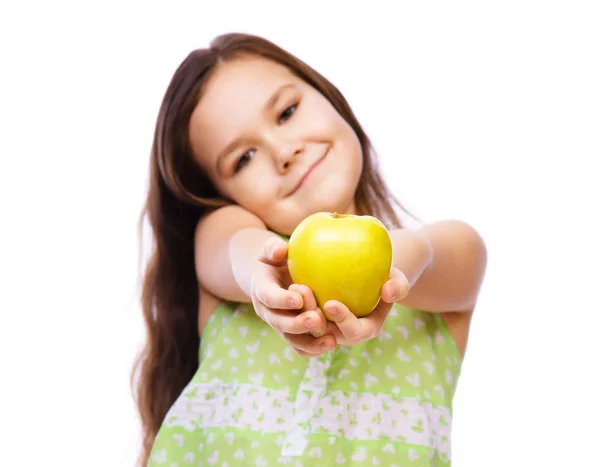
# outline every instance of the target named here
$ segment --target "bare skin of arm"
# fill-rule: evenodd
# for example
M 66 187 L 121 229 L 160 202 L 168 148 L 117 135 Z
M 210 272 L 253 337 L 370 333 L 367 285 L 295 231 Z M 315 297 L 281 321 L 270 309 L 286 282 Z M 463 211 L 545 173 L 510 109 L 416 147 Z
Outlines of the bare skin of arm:
M 228 206 L 214 211 L 203 218 L 198 224 L 195 235 L 195 263 L 197 278 L 203 288 L 208 292 L 225 300 L 240 302 L 250 302 L 250 264 L 258 258 L 262 247 L 267 239 L 277 235 L 268 230 L 263 222 L 257 217 L 243 208 L 236 206 Z
M 398 302 L 407 306 L 430 312 L 456 312 L 472 310 L 475 306 L 487 264 L 487 254 L 485 244 L 477 232 L 465 222 L 449 220 L 430 224 L 416 231 L 402 229 L 391 232 L 394 253 L 393 262 L 395 267 L 404 273 L 410 283 L 410 290 L 407 296 Z
M 199 330 L 201 332 L 208 319 L 220 301 L 250 302 L 250 263 L 259 256 L 261 249 L 267 238 L 277 236 L 268 230 L 263 222 L 256 216 L 241 207 L 233 205 L 216 210 L 207 215 L 198 223 L 195 234 L 195 267 L 200 289 Z M 232 262 L 232 253 L 237 260 Z
M 484 274 L 487 258 L 485 246 L 476 231 L 467 224 L 457 221 L 444 221 L 431 224 L 416 231 L 402 229 L 391 232 L 394 249 L 393 265 L 405 274 L 410 286 L 409 294 L 398 302 L 407 306 L 431 312 L 441 312 L 461 352 L 465 351 L 471 317 Z M 196 232 L 196 271 L 200 286 L 199 328 L 200 332 L 219 301 L 223 299 L 238 302 L 251 302 L 251 266 L 257 261 L 268 238 L 279 236 L 268 230 L 260 219 L 239 206 L 227 206 L 206 216 L 198 225 Z
M 212 212 L 200 221 L 196 229 L 195 242 L 195 268 L 200 287 L 199 332 L 221 300 L 244 303 L 252 303 L 258 316 L 269 324 L 287 340 L 299 345 L 293 348 L 308 352 L 310 345 L 305 340 L 300 343 L 293 335 L 308 333 L 315 337 L 322 336 L 326 328 L 326 320 L 321 311 L 306 310 L 304 303 L 307 292 L 304 288 L 287 288 L 293 284 L 286 266 L 287 244 L 280 236 L 268 230 L 260 219 L 239 206 L 228 206 Z M 312 324 L 306 325 L 305 320 L 312 317 Z
M 197 228 L 195 242 L 196 250 L 195 265 L 200 288 L 200 302 L 198 321 L 198 329 L 201 334 L 208 319 L 221 300 L 246 303 L 252 302 L 257 315 L 283 337 L 301 356 L 316 356 L 335 347 L 336 343 L 334 336 L 326 336 L 327 323 L 322 312 L 315 310 L 313 293 L 305 286 L 292 284 L 286 264 L 287 244 L 277 235 L 269 231 L 261 220 L 238 206 L 229 206 L 213 212 L 200 221 Z
M 464 356 L 467 345 L 471 320 L 483 280 L 487 263 L 487 250 L 481 237 L 473 228 L 464 222 L 449 220 L 430 224 L 417 231 L 405 230 L 396 230 L 391 233 L 394 250 L 394 266 L 405 273 L 411 287 L 406 297 L 398 302 L 404 305 L 425 311 L 440 312 L 460 352 Z
M 475 230 L 466 223 L 458 221 L 445 221 L 431 224 L 416 231 L 405 229 L 390 232 L 393 246 L 393 266 L 390 278 L 382 288 L 380 305 L 368 316 L 359 319 L 342 303 L 332 299 L 324 304 L 326 311 L 333 316 L 336 326 L 330 330 L 339 342 L 344 340 L 353 345 L 378 335 L 384 323 L 390 308 L 382 304 L 396 303 L 427 312 L 439 313 L 444 320 L 460 352 L 465 355 L 471 319 L 485 270 L 487 253 L 482 240 Z

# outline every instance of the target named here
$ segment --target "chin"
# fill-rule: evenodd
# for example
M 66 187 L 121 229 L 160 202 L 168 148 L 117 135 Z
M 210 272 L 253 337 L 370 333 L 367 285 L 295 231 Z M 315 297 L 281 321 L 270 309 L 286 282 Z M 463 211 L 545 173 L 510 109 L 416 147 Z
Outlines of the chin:
M 354 203 L 353 197 L 349 200 L 344 197 L 341 199 L 332 197 L 324 202 L 322 199 L 320 203 L 315 203 L 310 210 L 304 217 L 319 212 L 336 212 L 342 214 L 347 214 L 351 210 Z
M 336 183 L 333 181 L 328 182 L 326 186 L 319 190 L 315 190 L 314 195 L 320 199 L 315 199 L 315 206 L 319 207 L 318 211 L 335 212 L 342 213 L 346 211 L 354 205 L 356 186 L 353 184 L 348 184 L 346 180 Z

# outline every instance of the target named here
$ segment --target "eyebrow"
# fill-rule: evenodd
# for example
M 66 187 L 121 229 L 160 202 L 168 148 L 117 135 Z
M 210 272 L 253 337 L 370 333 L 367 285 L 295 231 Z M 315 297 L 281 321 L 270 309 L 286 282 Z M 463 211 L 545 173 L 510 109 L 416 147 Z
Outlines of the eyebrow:
M 271 111 L 276 104 L 280 97 L 283 92 L 289 89 L 294 89 L 298 86 L 292 83 L 288 83 L 281 86 L 270 96 L 263 107 L 263 113 L 267 113 Z M 239 143 L 239 138 L 235 138 L 235 139 L 226 145 L 219 153 L 217 157 L 216 163 L 216 167 L 217 173 L 221 173 L 222 167 L 223 162 L 226 157 Z

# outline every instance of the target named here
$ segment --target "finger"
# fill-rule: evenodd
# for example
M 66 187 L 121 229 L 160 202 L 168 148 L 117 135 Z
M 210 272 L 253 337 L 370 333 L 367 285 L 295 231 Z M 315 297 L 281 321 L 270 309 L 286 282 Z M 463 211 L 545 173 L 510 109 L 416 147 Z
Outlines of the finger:
M 302 351 L 308 354 L 316 356 L 320 355 L 328 351 L 332 350 L 337 346 L 337 342 L 333 336 L 326 336 L 318 338 L 315 338 L 307 334 L 284 334 L 283 337 L 296 351 Z
M 308 286 L 300 284 L 291 284 L 288 290 L 293 290 L 297 292 L 302 296 L 305 309 L 309 310 L 313 310 L 317 308 L 317 304 L 316 300 L 312 291 Z
M 299 293 L 292 290 L 289 291 L 282 288 L 275 282 L 271 281 L 265 281 L 257 288 L 255 293 L 258 300 L 266 307 L 272 309 L 295 310 L 301 309 L 303 305 L 303 301 L 302 297 Z
M 303 302 L 303 310 L 314 310 L 318 313 L 316 319 L 312 318 L 307 322 L 307 326 L 312 336 L 319 337 L 325 335 L 327 328 L 327 321 L 323 313 L 318 307 L 312 290 L 307 286 L 299 284 L 291 284 L 288 289 L 297 292 L 302 296 Z
M 284 310 L 280 310 L 266 309 L 263 313 L 263 320 L 281 334 L 307 334 L 310 330 L 309 324 L 319 318 L 315 311 L 308 311 L 300 313 Z
M 338 327 L 344 339 L 349 342 L 356 343 L 368 339 L 369 337 L 362 322 L 341 302 L 334 300 L 330 300 L 324 304 L 324 311 L 328 313 L 333 319 L 335 323 Z
M 401 300 L 406 297 L 410 289 L 410 285 L 407 278 L 401 271 L 396 268 L 392 268 L 391 271 L 389 280 L 384 284 L 381 290 L 381 298 L 384 302 L 393 303 Z
M 336 321 L 337 329 L 333 334 L 338 343 L 342 343 L 352 345 L 371 339 L 379 334 L 393 305 L 380 300 L 374 310 L 368 315 L 362 318 L 358 318 L 352 314 L 348 308 L 340 302 L 336 301 L 331 301 L 326 303 L 326 309 Z
M 334 324 L 329 322 L 320 308 L 317 308 L 315 311 L 319 318 L 316 321 L 311 319 L 311 320 L 307 325 L 309 328 L 311 336 L 312 335 L 315 337 L 319 337 L 332 333 L 327 331 L 332 327 L 336 328 Z
M 261 252 L 259 256 L 259 261 L 269 265 L 278 266 L 282 265 L 284 263 L 287 256 L 287 251 L 288 247 L 285 241 L 279 237 L 274 236 L 265 241 Z

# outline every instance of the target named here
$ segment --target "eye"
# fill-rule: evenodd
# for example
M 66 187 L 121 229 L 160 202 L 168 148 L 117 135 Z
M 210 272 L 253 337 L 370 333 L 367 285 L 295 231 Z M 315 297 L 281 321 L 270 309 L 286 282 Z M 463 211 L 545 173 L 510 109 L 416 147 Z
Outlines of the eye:
M 256 151 L 254 150 L 250 150 L 242 154 L 242 155 L 237 161 L 234 168 L 234 173 L 236 173 L 240 171 L 253 157 Z
M 279 124 L 281 124 L 288 120 L 294 113 L 296 110 L 298 106 L 298 104 L 294 104 L 294 105 L 287 107 L 280 115 L 279 120 Z

